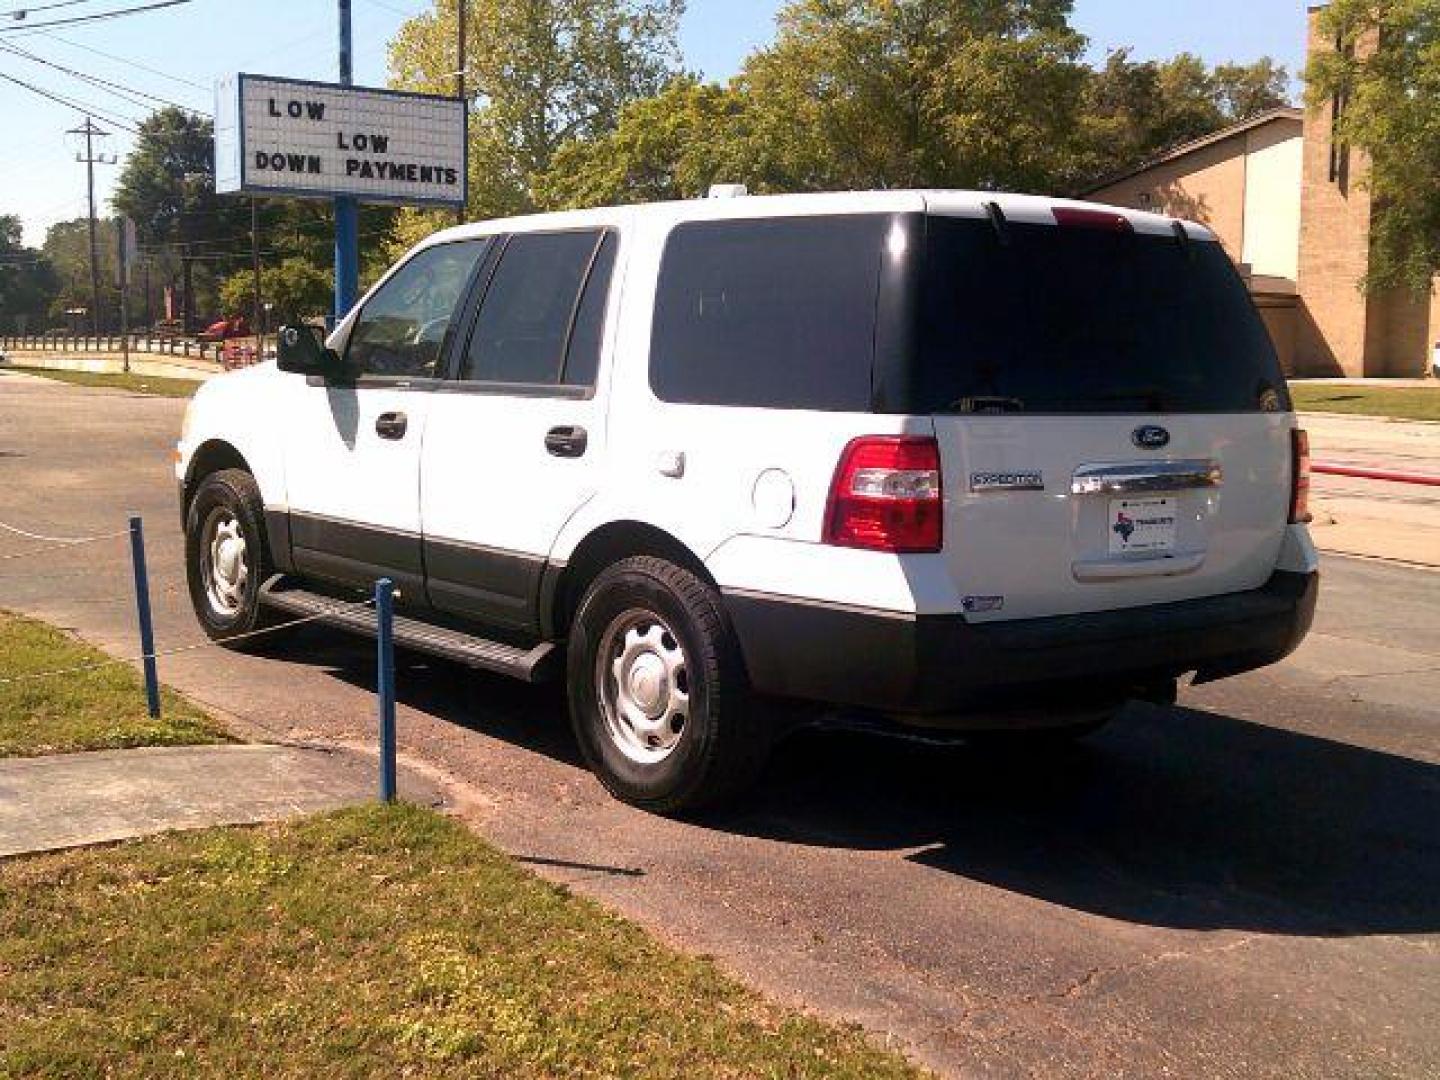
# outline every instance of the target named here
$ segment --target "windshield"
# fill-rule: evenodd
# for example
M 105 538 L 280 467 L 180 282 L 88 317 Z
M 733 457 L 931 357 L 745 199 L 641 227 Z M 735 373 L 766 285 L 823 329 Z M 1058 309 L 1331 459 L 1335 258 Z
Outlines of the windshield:
M 1143 413 L 1276 411 L 1291 407 L 1274 348 L 1241 280 L 1218 243 L 1081 227 L 933 217 L 927 220 L 926 252 L 919 307 L 919 364 L 910 381 L 913 412 Z

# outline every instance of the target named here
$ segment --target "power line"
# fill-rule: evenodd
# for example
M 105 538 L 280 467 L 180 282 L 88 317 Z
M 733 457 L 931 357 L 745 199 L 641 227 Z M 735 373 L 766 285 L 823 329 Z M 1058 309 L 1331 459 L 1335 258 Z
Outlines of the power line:
M 188 3 L 192 0 L 160 0 L 156 2 L 140 6 L 54 20 L 36 24 L 25 24 L 9 27 L 0 27 L 0 33 L 36 32 L 46 27 L 86 23 L 95 21 L 108 20 Z
M 57 70 L 72 77 L 102 89 L 140 108 L 154 109 L 153 105 L 142 99 L 177 108 L 183 111 L 209 117 L 209 113 L 132 87 L 78 71 L 8 43 L 0 42 L 0 49 Z
M 42 11 L 73 6 L 80 4 L 93 2 L 93 0 L 55 0 L 55 2 L 28 6 L 0 13 L 0 17 L 9 17 L 17 19 L 23 19 L 33 12 Z
M 136 122 L 128 118 L 121 118 L 95 107 L 44 89 L 4 72 L 0 72 L 0 79 L 4 79 L 36 94 L 84 114 L 97 116 L 109 123 L 138 135 Z
M 42 36 L 68 46 L 82 50 L 115 62 L 127 65 L 136 69 L 208 93 L 213 88 L 159 69 L 148 66 L 132 59 L 116 55 L 83 43 L 70 40 L 52 32 L 44 31 L 37 31 L 37 36 Z

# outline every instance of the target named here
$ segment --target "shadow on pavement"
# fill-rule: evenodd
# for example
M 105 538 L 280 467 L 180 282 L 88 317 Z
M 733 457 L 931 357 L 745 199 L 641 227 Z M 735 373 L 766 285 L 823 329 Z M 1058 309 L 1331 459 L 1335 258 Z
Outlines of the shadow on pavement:
M 919 850 L 905 857 L 941 871 L 1093 914 L 1154 926 L 1331 936 L 1436 932 L 1440 922 L 1440 766 L 1201 710 L 1131 705 L 1101 735 L 1049 753 L 1000 753 L 967 746 L 935 747 L 843 733 L 802 733 L 781 744 L 764 778 L 738 809 L 697 823 L 700 827 L 810 846 L 866 850 Z M 398 684 L 404 704 L 568 764 L 580 765 L 559 688 L 529 686 L 413 656 L 401 656 Z M 320 638 L 310 659 L 357 686 L 373 685 L 369 650 Z

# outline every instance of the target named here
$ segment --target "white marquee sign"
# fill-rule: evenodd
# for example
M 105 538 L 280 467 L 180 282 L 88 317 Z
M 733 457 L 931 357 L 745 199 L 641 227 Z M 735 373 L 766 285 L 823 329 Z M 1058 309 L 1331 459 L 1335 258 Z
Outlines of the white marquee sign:
M 217 191 L 314 197 L 352 195 L 364 201 L 412 204 L 463 204 L 466 187 L 465 109 L 460 99 L 244 74 L 221 81 L 218 87 L 215 134 Z

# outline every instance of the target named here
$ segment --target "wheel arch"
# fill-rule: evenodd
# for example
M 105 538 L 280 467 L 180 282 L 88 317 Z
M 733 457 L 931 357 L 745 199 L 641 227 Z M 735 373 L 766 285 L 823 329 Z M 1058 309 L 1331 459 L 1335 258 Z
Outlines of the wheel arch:
M 254 470 L 238 449 L 224 439 L 214 438 L 202 443 L 193 454 L 187 470 L 181 494 L 181 506 L 182 524 L 187 518 L 191 501 L 201 481 L 212 473 L 231 468 L 240 469 L 254 476 Z
M 680 539 L 659 527 L 637 520 L 619 520 L 605 523 L 588 533 L 575 548 L 564 566 L 548 568 L 541 582 L 540 613 L 541 633 L 548 638 L 567 637 L 571 621 L 587 588 L 605 568 L 625 558 L 642 555 L 664 558 L 688 569 L 712 586 L 717 583 L 700 557 Z

